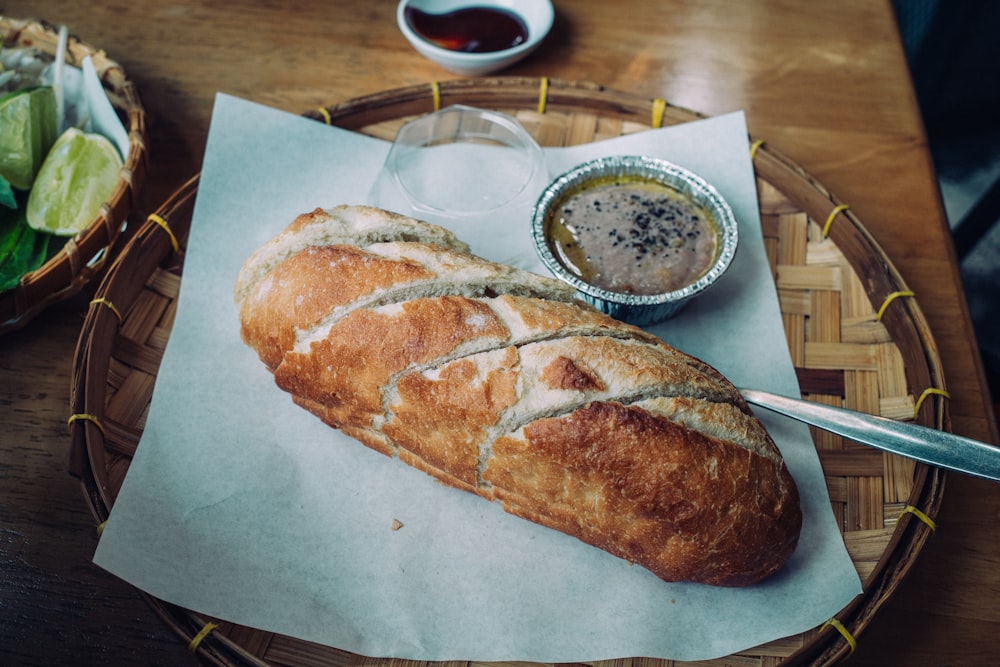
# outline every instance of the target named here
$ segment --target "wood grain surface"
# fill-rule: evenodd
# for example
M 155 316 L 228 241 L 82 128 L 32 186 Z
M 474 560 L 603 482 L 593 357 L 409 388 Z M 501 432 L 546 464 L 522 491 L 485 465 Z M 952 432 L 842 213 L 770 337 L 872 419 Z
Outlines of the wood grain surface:
M 945 368 L 953 432 L 996 443 L 998 437 L 923 128 L 889 0 L 758 0 L 750 3 L 727 0 L 556 0 L 557 24 L 540 50 L 504 73 L 591 81 L 711 115 L 745 109 L 750 131 L 804 167 L 857 213 L 915 292 L 931 326 Z M 150 168 L 134 220 L 141 220 L 200 168 L 214 96 L 220 91 L 297 113 L 381 90 L 456 77 L 417 56 L 394 26 L 395 0 L 311 2 L 165 0 L 155 3 L 4 0 L 0 14 L 66 24 L 74 34 L 106 50 L 137 83 L 150 119 Z M 77 482 L 67 474 L 69 386 L 73 353 L 90 290 L 48 310 L 26 328 L 0 337 L 0 665 L 192 665 L 198 662 L 147 607 L 139 592 L 90 563 L 98 537 Z M 936 532 L 911 574 L 860 639 L 850 665 L 987 665 L 1000 657 L 1000 485 L 951 475 Z

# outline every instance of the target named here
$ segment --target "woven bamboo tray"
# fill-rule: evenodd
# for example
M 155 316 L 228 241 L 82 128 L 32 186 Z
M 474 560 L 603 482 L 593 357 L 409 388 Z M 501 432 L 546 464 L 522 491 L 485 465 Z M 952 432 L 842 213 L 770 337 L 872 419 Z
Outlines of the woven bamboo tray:
M 123 68 L 98 48 L 70 35 L 66 51 L 66 62 L 77 67 L 89 55 L 107 94 L 128 132 L 130 147 L 116 185 L 109 199 L 86 229 L 70 239 L 41 267 L 24 275 L 17 286 L 0 293 L 0 334 L 23 327 L 48 306 L 73 296 L 104 269 L 113 253 L 112 248 L 120 236 L 129 214 L 133 209 L 147 169 L 147 134 L 146 117 L 135 86 L 127 78 Z M 58 29 L 48 23 L 32 20 L 16 19 L 0 15 L 0 40 L 6 46 L 31 46 L 54 56 L 57 50 Z
M 774 270 L 788 344 L 806 398 L 946 430 L 948 425 L 943 382 L 938 355 L 916 298 L 910 294 L 894 267 L 853 213 L 799 167 L 759 140 L 752 143 L 766 247 Z M 139 442 L 160 359 L 171 330 L 184 259 L 183 247 L 197 190 L 196 176 L 157 211 L 169 230 L 151 220 L 141 228 L 109 270 L 86 317 L 76 353 L 71 408 L 72 470 L 80 477 L 97 522 L 105 521 Z M 847 548 L 863 583 L 863 593 L 826 625 L 702 665 L 830 665 L 842 660 L 905 575 L 928 539 L 943 495 L 944 472 L 816 431 L 812 432 Z M 410 87 L 359 98 L 305 114 L 315 120 L 390 140 L 401 122 L 455 102 L 514 114 L 544 146 L 578 144 L 699 118 L 698 114 L 655 100 L 643 99 L 592 84 L 517 78 L 492 78 Z M 371 658 L 209 618 L 151 598 L 150 605 L 207 663 L 223 665 L 406 665 L 408 661 Z M 673 661 L 624 658 L 613 666 L 669 667 Z M 471 663 L 455 662 L 448 667 L 471 667 Z

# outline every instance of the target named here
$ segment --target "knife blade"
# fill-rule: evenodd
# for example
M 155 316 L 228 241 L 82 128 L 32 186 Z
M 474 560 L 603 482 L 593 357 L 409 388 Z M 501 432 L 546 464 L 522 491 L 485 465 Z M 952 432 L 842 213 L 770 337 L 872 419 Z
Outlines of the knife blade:
M 750 403 L 842 436 L 851 440 L 937 467 L 993 481 L 1000 481 L 1000 447 L 910 422 L 903 422 L 848 409 L 824 405 L 753 389 L 740 389 L 745 399 Z

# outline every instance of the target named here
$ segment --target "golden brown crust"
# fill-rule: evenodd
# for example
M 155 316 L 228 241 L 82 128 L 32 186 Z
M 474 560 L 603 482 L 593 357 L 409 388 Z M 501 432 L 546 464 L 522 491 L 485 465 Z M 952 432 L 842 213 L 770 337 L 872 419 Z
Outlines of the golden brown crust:
M 541 377 L 543 382 L 551 388 L 578 391 L 603 391 L 606 387 L 595 374 L 567 356 L 559 356 L 543 368 Z
M 501 438 L 493 445 L 493 456 L 484 476 L 508 511 L 529 517 L 645 567 L 666 580 L 695 580 L 710 584 L 732 586 L 750 584 L 777 569 L 794 550 L 801 522 L 796 489 L 784 465 L 738 446 L 691 431 L 641 409 L 608 402 L 595 402 L 566 416 L 539 420 L 528 425 L 519 434 Z
M 275 372 L 275 380 L 282 389 L 323 403 L 340 414 L 340 421 L 366 426 L 383 411 L 381 390 L 394 375 L 414 365 L 421 365 L 446 356 L 463 344 L 473 340 L 506 341 L 510 333 L 496 315 L 485 304 L 460 296 L 446 296 L 432 299 L 416 299 L 402 304 L 395 312 L 367 309 L 352 312 L 334 324 L 327 336 L 313 343 L 307 352 L 289 351 Z
M 390 405 L 391 416 L 381 430 L 403 450 L 410 452 L 467 484 L 477 486 L 480 449 L 489 437 L 489 429 L 498 425 L 501 417 L 517 400 L 516 390 L 518 355 L 515 349 L 509 347 L 448 363 L 433 380 L 422 373 L 411 373 L 401 378 L 397 385 L 398 399 Z
M 411 262 L 383 260 L 350 246 L 310 246 L 286 259 L 255 285 L 241 309 L 242 334 L 245 341 L 257 350 L 263 362 L 273 369 L 280 363 L 284 354 L 295 345 L 296 332 L 316 323 L 334 307 L 349 304 L 362 296 L 386 287 L 428 278 L 431 274 L 424 268 Z M 360 271 L 365 271 L 366 281 L 350 279 Z M 303 276 L 324 276 L 323 280 L 303 280 Z
M 649 569 L 661 578 L 731 586 L 751 585 L 779 569 L 795 548 L 801 524 L 797 490 L 773 442 L 735 388 L 714 367 L 670 347 L 648 333 L 577 304 L 563 285 L 468 255 L 446 231 L 385 213 L 383 230 L 375 209 L 347 207 L 305 214 L 247 261 L 237 287 L 243 335 L 298 405 L 371 448 L 420 469 L 441 482 L 501 502 L 506 511 L 560 531 Z

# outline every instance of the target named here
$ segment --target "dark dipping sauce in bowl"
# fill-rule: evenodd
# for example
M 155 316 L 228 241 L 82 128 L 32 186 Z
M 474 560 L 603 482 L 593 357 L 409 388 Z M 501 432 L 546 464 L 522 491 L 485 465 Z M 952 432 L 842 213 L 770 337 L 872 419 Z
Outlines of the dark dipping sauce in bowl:
M 453 51 L 476 53 L 503 51 L 523 44 L 528 38 L 528 29 L 523 19 L 512 11 L 498 8 L 474 6 L 443 13 L 431 13 L 409 7 L 405 9 L 405 19 L 414 32 L 432 44 Z
M 558 261 L 569 271 L 585 282 L 608 291 L 640 295 L 662 294 L 680 289 L 695 282 L 712 268 L 719 254 L 719 229 L 711 212 L 668 185 L 643 178 L 610 177 L 586 182 L 566 195 L 553 210 L 548 226 L 549 245 Z

